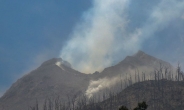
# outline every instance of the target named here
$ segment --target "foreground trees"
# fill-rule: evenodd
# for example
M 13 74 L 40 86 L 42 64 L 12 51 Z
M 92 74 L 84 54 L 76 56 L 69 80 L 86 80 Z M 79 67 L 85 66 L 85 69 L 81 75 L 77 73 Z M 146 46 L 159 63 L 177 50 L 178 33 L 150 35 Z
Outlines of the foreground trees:
M 148 106 L 146 103 L 146 102 L 143 101 L 142 103 L 138 103 L 138 106 L 132 110 L 146 110 Z M 129 109 L 125 106 L 122 106 L 118 109 L 121 110 L 127 110 Z

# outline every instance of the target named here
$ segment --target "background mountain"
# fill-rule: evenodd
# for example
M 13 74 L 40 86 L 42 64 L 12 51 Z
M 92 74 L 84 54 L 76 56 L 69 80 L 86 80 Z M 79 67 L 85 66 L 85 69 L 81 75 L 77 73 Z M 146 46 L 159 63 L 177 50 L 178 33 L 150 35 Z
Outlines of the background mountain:
M 86 94 L 90 96 L 94 95 L 95 94 L 99 95 L 100 94 L 108 90 L 109 91 L 115 91 L 117 92 L 121 90 L 122 88 L 126 88 L 127 87 L 123 84 L 126 82 L 130 84 L 140 81 L 144 79 L 154 79 L 154 71 L 158 71 L 161 67 L 162 68 L 164 72 L 164 68 L 165 69 L 171 73 L 169 74 L 174 74 L 175 72 L 175 70 L 173 66 L 167 62 L 164 61 L 160 59 L 158 59 L 152 56 L 147 54 L 142 51 L 138 51 L 137 53 L 131 56 L 128 56 L 122 61 L 116 65 L 106 68 L 99 74 L 93 76 L 95 77 L 90 81 L 90 85 L 88 87 Z M 139 78 L 138 76 L 139 74 Z M 121 89 L 120 88 L 121 85 Z
M 167 62 L 164 61 L 160 59 L 158 59 L 152 56 L 147 54 L 142 51 L 138 51 L 135 55 L 131 56 L 128 56 L 122 61 L 116 65 L 111 67 L 106 68 L 101 72 L 100 77 L 112 77 L 116 75 L 123 74 L 129 73 L 128 74 L 132 73 L 132 70 L 134 74 L 136 70 L 140 72 L 141 73 L 143 72 L 148 74 L 149 73 L 154 71 L 155 70 L 160 68 L 160 66 L 165 67 L 169 67 L 167 68 L 173 69 L 172 65 Z
M 32 71 L 16 81 L 6 92 L 0 99 L 0 109 L 11 110 L 24 110 L 28 108 L 35 105 L 36 99 L 40 104 L 40 108 L 43 108 L 42 104 L 46 98 L 54 98 L 59 96 L 62 101 L 66 101 L 71 98 L 77 95 L 84 94 L 89 97 L 99 93 L 99 91 L 103 92 L 103 90 L 109 89 L 113 91 L 112 87 L 117 85 L 122 84 L 121 80 L 132 80 L 131 84 L 135 82 L 138 78 L 133 79 L 133 75 L 136 77 L 135 72 L 141 76 L 142 72 L 145 73 L 145 79 L 155 78 L 149 74 L 160 67 L 167 67 L 173 70 L 173 67 L 168 63 L 159 59 L 153 57 L 141 51 L 132 56 L 128 56 L 122 61 L 116 65 L 106 68 L 101 72 L 97 72 L 93 74 L 87 74 L 81 73 L 73 69 L 71 65 L 66 61 L 65 61 L 60 58 L 54 58 L 45 62 L 39 67 L 35 70 Z

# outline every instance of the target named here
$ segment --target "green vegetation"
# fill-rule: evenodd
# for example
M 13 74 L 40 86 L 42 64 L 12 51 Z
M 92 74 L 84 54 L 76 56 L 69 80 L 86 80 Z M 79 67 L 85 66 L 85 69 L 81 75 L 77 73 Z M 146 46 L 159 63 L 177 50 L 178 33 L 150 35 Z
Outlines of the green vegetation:
M 126 106 L 122 106 L 118 109 L 121 110 L 128 110 L 128 108 Z
M 135 109 L 134 107 L 134 110 L 146 110 L 148 106 L 146 103 L 146 102 L 143 101 L 142 103 L 138 103 L 138 105 Z

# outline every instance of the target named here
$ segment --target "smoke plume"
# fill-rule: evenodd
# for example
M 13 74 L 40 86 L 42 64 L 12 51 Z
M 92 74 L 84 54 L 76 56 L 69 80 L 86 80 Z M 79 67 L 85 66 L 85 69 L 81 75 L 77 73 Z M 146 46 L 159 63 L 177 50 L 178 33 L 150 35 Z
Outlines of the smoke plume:
M 86 97 L 87 96 L 90 98 L 91 97 L 96 93 L 101 90 L 106 89 L 104 88 L 109 88 L 114 85 L 121 80 L 120 79 L 119 77 L 115 77 L 113 78 L 103 78 L 95 81 L 91 80 L 93 81 L 90 81 L 90 85 L 88 86 L 88 90 L 87 88 L 85 95 L 86 93 Z
M 74 69 L 78 70 L 85 73 L 92 73 L 97 70 L 99 71 L 106 67 L 114 64 L 123 59 L 124 57 L 137 51 L 141 48 L 143 42 L 151 37 L 154 37 L 155 32 L 162 30 L 170 24 L 170 23 L 178 18 L 182 18 L 184 9 L 184 0 L 160 0 L 158 4 L 151 10 L 145 22 L 133 29 L 129 29 L 129 25 L 132 21 L 129 18 L 129 10 L 135 8 L 128 6 L 136 1 L 130 0 L 93 0 L 93 7 L 84 13 L 81 20 L 74 29 L 73 33 L 71 34 L 70 39 L 64 47 L 62 48 L 60 56 L 65 60 L 71 63 Z M 136 13 L 141 13 L 140 11 Z

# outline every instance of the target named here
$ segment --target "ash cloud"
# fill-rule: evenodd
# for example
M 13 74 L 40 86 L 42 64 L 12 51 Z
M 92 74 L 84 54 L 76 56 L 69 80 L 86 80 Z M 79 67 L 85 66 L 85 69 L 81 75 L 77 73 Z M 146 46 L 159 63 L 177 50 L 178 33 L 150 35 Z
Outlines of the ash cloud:
M 90 81 L 90 83 L 87 90 L 86 89 L 86 93 L 85 93 L 88 98 L 92 97 L 94 94 L 101 90 L 106 89 L 104 88 L 109 88 L 114 85 L 120 81 L 120 78 L 119 77 L 116 77 L 112 78 L 104 78 L 97 80 L 93 81 L 95 80 Z
M 160 0 L 150 11 L 146 20 L 139 26 L 133 28 L 135 29 L 129 29 L 129 25 L 132 21 L 129 19 L 129 15 L 128 10 L 135 7 L 128 7 L 136 1 L 130 0 L 93 0 L 93 7 L 84 13 L 81 20 L 74 29 L 73 33 L 71 34 L 71 38 L 62 49 L 60 56 L 65 60 L 71 63 L 72 67 L 75 69 L 85 73 L 92 73 L 97 70 L 100 71 L 104 68 L 112 65 L 123 59 L 126 56 L 136 52 L 141 49 L 143 44 L 145 40 L 155 36 L 155 33 L 164 29 L 171 23 L 175 20 L 179 18 L 183 15 L 184 7 L 184 1 L 178 0 Z M 141 13 L 140 11 L 136 13 Z
M 130 44 L 136 42 L 134 41 L 138 39 L 133 38 L 129 41 L 130 38 L 126 37 L 126 27 L 128 23 L 126 10 L 127 10 L 130 1 L 128 0 L 106 0 L 108 1 L 100 0 L 94 0 L 93 2 L 93 6 L 91 9 L 84 13 L 82 20 L 82 22 L 77 25 L 73 33 L 71 38 L 67 44 L 62 50 L 60 56 L 64 59 L 71 63 L 74 68 L 80 71 L 87 73 L 91 73 L 97 70 L 101 70 L 105 67 L 112 65 L 114 59 L 116 59 L 117 54 L 120 54 L 120 51 L 129 52 L 129 51 L 131 47 L 126 45 L 126 44 Z M 132 51 L 138 50 L 137 49 L 137 48 L 133 47 Z

